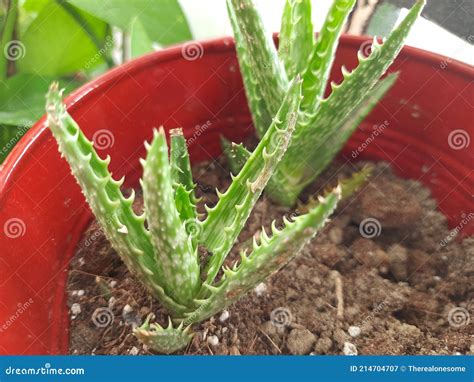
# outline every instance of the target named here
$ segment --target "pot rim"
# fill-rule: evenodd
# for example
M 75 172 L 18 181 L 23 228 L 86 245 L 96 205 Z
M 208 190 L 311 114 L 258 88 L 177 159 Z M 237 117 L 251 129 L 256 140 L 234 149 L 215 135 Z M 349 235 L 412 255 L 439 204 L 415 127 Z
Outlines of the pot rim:
M 66 97 L 64 101 L 68 110 L 73 111 L 78 103 L 85 97 L 94 92 L 102 92 L 107 88 L 112 86 L 121 76 L 130 74 L 156 64 L 166 62 L 177 58 L 181 58 L 185 47 L 194 44 L 202 47 L 204 51 L 215 53 L 222 53 L 234 48 L 234 37 L 226 36 L 218 38 L 203 40 L 193 40 L 158 51 L 152 52 L 116 67 L 81 86 Z M 30 146 L 41 144 L 48 136 L 44 133 L 47 128 L 45 115 L 43 115 L 18 142 L 0 167 L 0 206 L 8 193 L 10 183 L 13 182 L 12 175 Z M 404 46 L 399 57 L 426 63 L 437 65 L 444 62 L 448 63 L 449 70 L 463 77 L 472 78 L 474 71 L 470 65 L 442 55 L 411 46 Z M 349 46 L 359 46 L 372 37 L 343 34 L 340 41 Z M 278 38 L 276 33 L 273 38 Z

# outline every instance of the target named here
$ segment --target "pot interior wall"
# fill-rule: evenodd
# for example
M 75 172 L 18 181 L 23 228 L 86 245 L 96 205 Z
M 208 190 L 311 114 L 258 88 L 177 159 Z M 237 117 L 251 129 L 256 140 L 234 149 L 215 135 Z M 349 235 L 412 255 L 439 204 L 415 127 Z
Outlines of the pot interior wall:
M 0 222 L 5 234 L 0 237 L 0 326 L 0 354 L 45 354 L 66 353 L 68 348 L 68 312 L 65 304 L 64 291 L 68 262 L 90 216 L 79 188 L 70 174 L 67 164 L 58 154 L 55 143 L 42 119 L 25 136 L 3 166 L 0 177 Z M 116 177 L 127 175 L 126 186 L 136 186 L 141 170 L 138 160 L 145 153 L 143 141 L 152 138 L 152 128 L 164 125 L 166 129 L 182 126 L 188 139 L 192 160 L 199 161 L 220 156 L 219 136 L 223 134 L 236 141 L 251 133 L 252 127 L 231 39 L 220 39 L 198 45 L 204 54 L 193 61 L 185 60 L 179 47 L 146 56 L 116 69 L 81 88 L 67 99 L 69 110 L 90 139 L 94 136 L 100 155 L 112 155 L 111 169 Z M 342 159 L 349 161 L 365 159 L 389 161 L 400 176 L 419 180 L 430 188 L 452 227 L 459 226 L 472 210 L 472 149 L 453 142 L 452 132 L 470 134 L 473 92 L 472 75 L 467 67 L 415 49 L 405 48 L 390 71 L 401 71 L 400 79 L 390 93 L 362 125 L 341 154 Z M 345 36 L 342 40 L 334 67 L 338 68 L 343 64 L 352 69 L 356 63 L 356 51 L 365 39 Z M 471 222 L 461 227 L 462 234 L 473 234 L 474 227 Z M 338 82 L 341 78 L 340 69 L 335 69 L 332 77 Z

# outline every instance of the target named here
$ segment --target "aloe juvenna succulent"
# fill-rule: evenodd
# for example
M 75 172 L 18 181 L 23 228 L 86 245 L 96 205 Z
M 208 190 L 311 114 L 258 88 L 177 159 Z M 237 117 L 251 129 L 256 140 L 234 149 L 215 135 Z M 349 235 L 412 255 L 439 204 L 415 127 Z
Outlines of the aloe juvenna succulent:
M 279 46 L 277 50 L 270 35 L 266 33 L 260 15 L 251 0 L 227 0 L 228 12 L 233 29 L 240 68 L 257 136 L 262 137 L 276 112 L 292 78 L 299 73 L 303 79 L 302 91 L 303 99 L 295 132 L 287 151 L 269 182 L 266 191 L 271 198 L 280 204 L 290 206 L 294 204 L 303 188 L 312 182 L 332 160 L 359 124 L 396 81 L 396 73 L 379 80 L 397 56 L 414 22 L 424 7 L 425 0 L 418 0 L 407 15 L 381 45 L 374 37 L 370 55 L 365 58 L 360 50 L 358 54 L 359 64 L 351 73 L 342 66 L 343 82 L 339 84 L 331 84 L 332 92 L 326 99 L 324 95 L 339 39 L 345 21 L 357 0 L 334 0 L 319 34 L 315 40 L 311 18 L 311 0 L 286 0 L 282 18 Z M 242 146 L 232 146 L 224 140 L 224 148 L 227 153 L 232 171 L 239 171 L 243 159 L 251 154 Z
M 156 323 L 150 323 L 152 316 L 133 332 L 137 338 L 158 352 L 171 353 L 186 346 L 192 336 L 190 326 L 221 311 L 293 258 L 326 222 L 341 198 L 356 189 L 364 180 L 365 174 L 360 174 L 345 182 L 311 204 L 306 213 L 291 220 L 284 218 L 284 228 L 278 228 L 273 222 L 270 236 L 263 227 L 255 236 L 251 251 L 242 251 L 240 263 L 231 268 L 224 267 L 224 262 L 262 192 L 289 145 L 298 118 L 301 101 L 301 80 L 297 77 L 290 85 L 275 117 L 254 151 L 249 156 L 224 194 L 218 192 L 219 200 L 213 208 L 207 208 L 207 215 L 201 220 L 196 210 L 196 199 L 187 148 L 181 129 L 175 129 L 170 132 L 170 155 L 164 129 L 154 130 L 152 143 L 145 143 L 147 155 L 142 161 L 143 169 L 142 187 L 145 207 L 143 215 L 136 215 L 133 210 L 134 193 L 126 199 L 121 190 L 122 180 L 116 181 L 108 171 L 109 157 L 102 159 L 65 108 L 57 84 L 52 85 L 47 96 L 47 121 L 62 154 L 68 162 L 72 172 L 82 189 L 88 203 L 111 244 L 129 269 L 168 310 L 171 317 L 168 327 L 164 328 Z M 202 245 L 211 255 L 201 262 L 198 250 Z

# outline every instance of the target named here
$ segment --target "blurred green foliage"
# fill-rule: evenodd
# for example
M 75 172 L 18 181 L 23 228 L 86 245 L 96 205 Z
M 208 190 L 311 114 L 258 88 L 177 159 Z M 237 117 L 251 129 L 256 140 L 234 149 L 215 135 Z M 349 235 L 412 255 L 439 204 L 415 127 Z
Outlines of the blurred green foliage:
M 161 47 L 193 39 L 187 20 L 177 0 L 35 0 L 0 0 L 0 29 L 1 33 L 0 68 L 0 164 L 4 160 L 9 152 L 33 123 L 44 113 L 44 96 L 50 83 L 56 80 L 69 92 L 113 66 L 127 60 L 152 51 L 154 46 Z

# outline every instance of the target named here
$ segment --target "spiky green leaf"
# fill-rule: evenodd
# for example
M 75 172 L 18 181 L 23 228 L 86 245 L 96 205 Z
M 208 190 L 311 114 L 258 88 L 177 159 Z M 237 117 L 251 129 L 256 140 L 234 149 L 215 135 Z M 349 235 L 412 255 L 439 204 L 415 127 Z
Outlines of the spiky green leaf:
M 279 41 L 278 55 L 284 65 L 288 78 L 294 78 L 297 74 L 301 74 L 305 71 L 314 46 L 314 35 L 311 17 L 311 0 L 286 0 L 283 13 Z
M 59 146 L 59 150 L 66 159 L 74 176 L 79 184 L 91 209 L 104 231 L 107 238 L 130 270 L 135 273 L 157 298 L 169 309 L 174 312 L 182 312 L 185 308 L 167 295 L 163 288 L 162 279 L 162 273 L 156 266 L 150 236 L 144 225 L 145 217 L 136 215 L 133 211 L 134 192 L 128 199 L 124 197 L 120 189 L 123 179 L 119 181 L 113 179 L 108 170 L 110 157 L 104 160 L 99 157 L 92 144 L 85 136 L 71 116 L 66 112 L 57 83 L 53 83 L 48 93 L 46 107 L 48 125 Z
M 257 134 L 261 138 L 269 127 L 273 117 L 277 112 L 283 99 L 289 84 L 284 68 L 278 58 L 277 52 L 271 36 L 265 29 L 261 17 L 253 4 L 252 0 L 227 0 L 228 13 L 233 28 L 238 58 L 248 100 Z
M 257 201 L 278 163 L 284 154 L 289 143 L 296 123 L 301 97 L 301 82 L 298 77 L 292 83 L 272 124 L 240 172 L 234 179 L 225 194 L 220 194 L 218 204 L 213 208 L 208 210 L 208 216 L 202 224 L 202 231 L 200 235 L 200 241 L 212 254 L 206 268 L 208 282 L 212 282 L 217 274 L 219 269 L 246 222 L 254 205 Z
M 225 154 L 231 171 L 234 175 L 238 174 L 252 153 L 246 149 L 242 144 L 238 144 L 228 141 L 225 137 L 221 137 L 221 143 L 223 150 L 224 154 Z
M 184 322 L 188 324 L 201 321 L 215 314 L 234 302 L 267 277 L 278 270 L 299 253 L 304 246 L 311 240 L 326 222 L 329 216 L 334 210 L 341 195 L 341 190 L 339 186 L 332 192 L 313 209 L 308 214 L 296 217 L 292 223 L 285 218 L 285 227 L 280 232 L 273 222 L 272 227 L 272 236 L 268 237 L 264 229 L 260 233 L 260 243 L 255 238 L 253 252 L 247 257 L 245 253 L 241 254 L 241 263 L 232 269 L 225 268 L 223 279 L 215 286 L 207 284 L 203 285 L 209 290 L 210 295 L 207 299 L 196 301 L 198 308 L 184 316 Z
M 134 329 L 133 333 L 142 343 L 158 353 L 170 354 L 180 350 L 186 347 L 192 338 L 192 334 L 190 334 L 190 327 L 183 328 L 182 324 L 174 328 L 170 318 L 168 327 L 164 328 L 156 323 L 150 324 L 150 320 L 154 318 L 154 314 L 150 314 L 142 326 Z
M 344 81 L 338 85 L 332 84 L 332 92 L 328 98 L 322 100 L 318 110 L 312 115 L 305 114 L 300 120 L 297 131 L 287 152 L 274 175 L 279 178 L 280 187 L 277 194 L 271 194 L 272 199 L 285 205 L 292 205 L 303 188 L 312 181 L 325 167 L 318 164 L 318 158 L 325 158 L 324 163 L 328 163 L 328 155 L 324 154 L 318 147 L 332 137 L 336 137 L 343 124 L 348 132 L 355 123 L 343 117 L 341 123 L 341 116 L 350 116 L 358 120 L 364 109 L 362 102 L 366 99 L 381 76 L 387 69 L 398 54 L 413 24 L 424 7 L 424 0 L 418 0 L 398 27 L 394 29 L 382 46 L 374 39 L 371 55 L 365 58 L 359 50 L 359 66 L 350 73 L 343 67 Z M 303 158 L 301 153 L 307 153 Z M 388 80 L 382 87 L 387 86 Z M 360 106 L 360 110 L 353 113 Z
M 303 77 L 303 92 L 304 98 L 302 104 L 302 110 L 307 110 L 312 113 L 317 108 L 319 100 L 323 95 L 325 90 L 328 77 L 331 69 L 342 28 L 349 14 L 353 8 L 356 0 L 334 0 L 319 34 L 316 43 L 316 47 L 313 51 L 306 70 Z
M 192 244 L 190 236 L 186 232 L 185 227 L 181 220 L 175 203 L 170 164 L 168 158 L 168 148 L 163 127 L 158 131 L 154 130 L 154 137 L 151 145 L 146 147 L 148 151 L 146 160 L 142 162 L 144 169 L 142 185 L 148 224 L 154 249 L 157 267 L 163 275 L 163 282 L 166 292 L 181 304 L 185 304 L 193 298 L 200 284 L 200 270 L 197 253 Z

